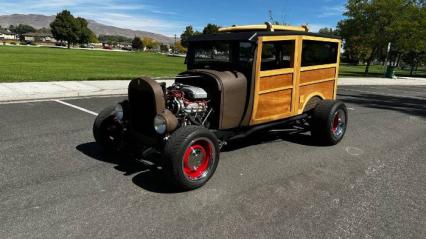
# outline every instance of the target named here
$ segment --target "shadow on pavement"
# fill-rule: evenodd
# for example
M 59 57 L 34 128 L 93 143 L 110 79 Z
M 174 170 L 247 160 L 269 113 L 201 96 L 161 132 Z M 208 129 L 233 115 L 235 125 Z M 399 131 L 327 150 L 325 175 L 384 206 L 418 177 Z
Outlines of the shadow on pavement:
M 245 147 L 257 145 L 275 141 L 286 141 L 297 144 L 308 146 L 321 147 L 326 147 L 321 145 L 317 142 L 311 137 L 310 133 L 301 133 L 293 132 L 286 130 L 276 130 L 274 131 L 269 131 L 253 135 L 247 138 L 240 140 L 230 142 L 221 150 L 225 152 L 237 150 Z
M 122 175 L 129 176 L 136 175 L 132 178 L 132 182 L 138 186 L 148 191 L 159 193 L 179 193 L 176 189 L 165 180 L 164 173 L 162 169 L 158 169 L 156 165 L 149 165 L 138 161 L 130 156 L 122 155 L 115 155 L 104 153 L 100 147 L 94 142 L 77 145 L 76 149 L 86 155 L 99 161 L 106 162 L 106 163 L 115 164 L 114 168 L 119 171 L 125 173 Z
M 343 98 L 343 102 L 348 103 L 357 104 L 366 107 L 380 109 L 391 110 L 396 111 L 415 116 L 426 117 L 426 99 L 422 99 L 394 96 L 390 96 L 371 94 L 353 94 L 341 93 L 337 95 Z
M 132 181 L 134 184 L 148 191 L 159 193 L 177 193 L 182 192 L 175 189 L 167 180 L 163 170 L 158 168 L 156 164 L 150 165 L 143 163 L 128 155 L 122 154 L 107 154 L 94 142 L 77 145 L 76 149 L 87 156 L 96 160 L 108 163 L 113 164 L 115 169 L 123 173 L 124 176 L 133 176 Z M 223 152 L 232 151 L 240 149 L 244 147 L 251 146 L 278 140 L 283 140 L 298 144 L 312 146 L 317 146 L 308 134 L 291 133 L 284 131 L 275 131 L 273 132 L 265 132 L 261 134 L 252 136 L 242 140 L 231 142 L 221 150 Z

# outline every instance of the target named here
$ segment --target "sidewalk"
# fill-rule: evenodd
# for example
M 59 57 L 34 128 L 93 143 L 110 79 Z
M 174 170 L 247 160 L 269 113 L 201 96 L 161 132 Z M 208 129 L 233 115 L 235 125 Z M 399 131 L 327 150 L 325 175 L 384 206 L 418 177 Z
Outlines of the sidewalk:
M 128 85 L 130 81 L 122 80 L 109 80 L 107 81 L 63 81 L 41 82 L 8 83 L 0 83 L 0 102 L 38 100 L 60 98 L 67 98 L 91 96 L 123 95 L 127 94 Z M 172 81 L 162 81 L 169 85 L 170 85 Z
M 411 85 L 426 85 L 426 78 L 403 77 L 399 77 L 395 79 L 385 78 L 381 78 L 361 77 L 343 77 L 339 78 L 339 85 L 400 85 L 404 86 Z
M 116 80 L 110 81 L 66 81 L 44 82 L 7 83 L 0 83 L 0 102 L 22 101 L 31 100 L 38 100 L 60 98 L 65 98 L 93 96 L 123 95 L 127 94 L 127 88 L 130 81 Z M 378 78 L 346 77 L 339 79 L 339 85 L 426 85 L 426 78 L 400 78 L 396 79 Z M 170 80 L 163 81 L 169 85 L 173 82 Z

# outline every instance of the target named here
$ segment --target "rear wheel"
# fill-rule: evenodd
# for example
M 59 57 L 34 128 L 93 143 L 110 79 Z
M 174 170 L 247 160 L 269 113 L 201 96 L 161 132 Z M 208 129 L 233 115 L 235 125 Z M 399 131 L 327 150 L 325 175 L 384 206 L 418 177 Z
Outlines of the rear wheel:
M 164 154 L 166 162 L 166 168 L 172 182 L 179 188 L 185 190 L 190 190 L 198 188 L 202 186 L 211 178 L 217 167 L 219 159 L 219 151 L 218 142 L 216 136 L 207 129 L 202 127 L 194 126 L 188 126 L 181 128 L 172 134 L 165 145 Z
M 318 103 L 314 109 L 312 113 L 312 127 L 311 132 L 313 137 L 317 140 L 319 144 L 326 145 L 334 145 L 340 142 L 345 134 L 348 120 L 348 115 L 346 107 L 344 103 L 340 101 L 325 100 Z

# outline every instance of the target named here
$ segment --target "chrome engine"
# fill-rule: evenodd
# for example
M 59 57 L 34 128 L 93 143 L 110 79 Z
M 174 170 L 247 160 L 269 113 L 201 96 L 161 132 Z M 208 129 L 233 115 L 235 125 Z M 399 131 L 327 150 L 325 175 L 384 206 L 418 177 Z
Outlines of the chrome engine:
M 178 119 L 183 126 L 188 125 L 205 125 L 207 119 L 212 111 L 212 109 L 209 109 L 209 101 L 207 93 L 205 90 L 199 87 L 175 83 L 167 89 L 167 93 L 166 106 Z

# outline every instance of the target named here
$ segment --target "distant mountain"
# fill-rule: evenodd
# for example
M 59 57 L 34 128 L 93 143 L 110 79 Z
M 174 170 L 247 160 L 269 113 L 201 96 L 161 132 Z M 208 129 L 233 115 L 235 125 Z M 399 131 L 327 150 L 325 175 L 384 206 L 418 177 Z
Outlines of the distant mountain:
M 127 29 L 101 24 L 93 20 L 87 19 L 89 23 L 89 27 L 95 34 L 100 35 L 117 35 L 132 38 L 135 36 L 144 37 L 149 37 L 154 39 L 159 42 L 164 43 L 173 43 L 175 39 L 159 34 L 150 32 L 135 30 Z M 13 14 L 11 15 L 6 15 L 0 16 L 0 26 L 5 27 L 12 25 L 24 24 L 29 25 L 37 29 L 45 27 L 49 27 L 49 25 L 55 18 L 55 16 L 49 16 L 33 14 L 27 14 L 29 15 L 21 14 Z

